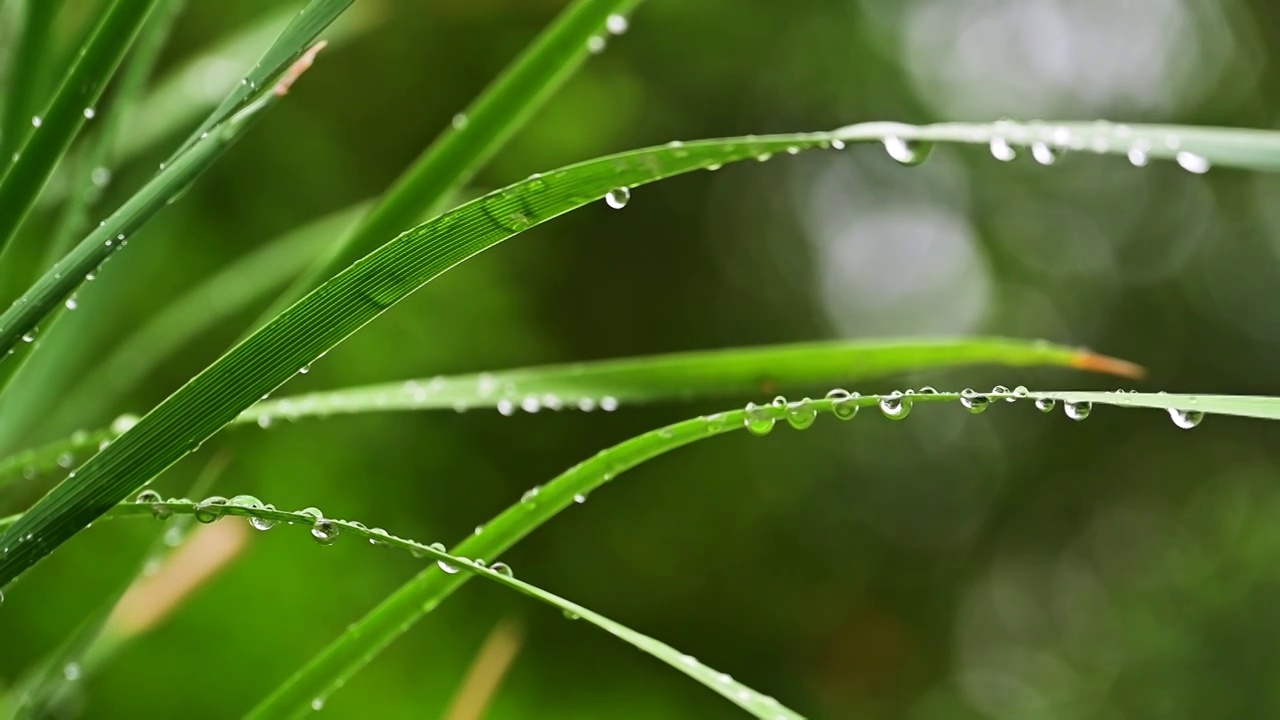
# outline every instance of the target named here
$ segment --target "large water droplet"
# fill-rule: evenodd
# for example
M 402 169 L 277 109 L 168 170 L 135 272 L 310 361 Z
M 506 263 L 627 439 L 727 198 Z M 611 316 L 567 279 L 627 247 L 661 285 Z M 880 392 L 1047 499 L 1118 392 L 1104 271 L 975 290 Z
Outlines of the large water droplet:
M 996 385 L 991 389 L 991 394 L 996 395 L 1011 395 L 1012 393 L 1008 387 L 1001 385 Z M 1005 397 L 1004 400 L 1010 403 L 1016 402 L 1017 398 L 1013 397 Z
M 749 432 L 757 436 L 763 436 L 772 431 L 775 421 L 773 415 L 768 408 L 758 406 L 754 403 L 748 403 L 745 409 L 744 425 Z
M 1067 417 L 1073 420 L 1080 421 L 1088 417 L 1092 409 L 1092 403 L 1088 401 L 1082 401 L 1076 402 L 1066 401 L 1064 404 L 1064 411 Z
M 606 194 L 605 199 L 608 206 L 614 209 L 622 209 L 627 205 L 630 199 L 631 195 L 629 188 L 625 187 L 619 187 L 611 190 Z
M 1016 158 L 1016 152 L 1010 144 L 1003 138 L 996 137 L 991 140 L 989 146 L 992 156 L 998 160 L 1005 162 L 1011 161 Z
M 1145 167 L 1149 162 L 1149 150 L 1144 146 L 1135 145 L 1128 151 L 1127 156 L 1130 163 L 1135 167 Z
M 513 577 L 513 571 L 507 564 L 500 562 L 496 562 L 491 565 L 489 569 L 494 572 L 508 577 Z
M 879 407 L 883 415 L 887 418 L 894 420 L 900 420 L 905 418 L 909 415 L 912 405 L 912 400 L 899 391 L 893 391 L 893 392 L 880 398 Z
M 1198 411 L 1182 410 L 1174 408 L 1170 408 L 1168 412 L 1174 424 L 1181 429 L 1192 429 L 1199 425 L 1203 418 L 1205 413 Z
M 162 502 L 162 497 L 157 491 L 150 489 L 145 489 L 138 494 L 135 499 L 134 502 L 138 504 L 152 504 Z
M 448 564 L 442 560 L 438 560 L 437 563 L 438 567 L 444 572 L 448 574 L 455 574 L 459 571 L 458 568 Z
M 979 414 L 985 411 L 990 405 L 990 399 L 986 396 L 979 394 L 970 388 L 965 388 L 961 393 L 960 402 L 965 409 L 972 414 Z
M 1175 154 L 1176 163 L 1189 172 L 1197 174 L 1205 174 L 1210 168 L 1210 162 L 1203 156 L 1193 153 L 1185 151 L 1181 151 Z
M 250 516 L 249 521 L 250 525 L 255 529 L 261 531 L 267 531 L 274 527 L 277 522 L 273 519 L 254 516 Z M 276 509 L 274 505 L 268 504 L 263 506 L 263 509 L 268 510 L 275 511 Z
M 318 544 L 327 546 L 335 543 L 340 532 L 339 526 L 333 521 L 321 518 L 315 521 L 311 529 L 311 534 Z
M 37 128 L 41 127 L 43 121 L 40 116 L 32 116 L 31 123 L 33 127 Z
M 614 13 L 608 16 L 606 20 L 606 28 L 609 33 L 616 36 L 624 34 L 628 30 L 629 24 L 628 20 L 624 15 Z
M 790 405 L 787 410 L 787 421 L 794 428 L 798 430 L 806 429 L 814 424 L 817 414 L 816 409 L 813 408 L 812 402 L 808 397 L 801 401 Z
M 1036 142 L 1031 145 L 1031 150 L 1032 156 L 1037 163 L 1047 166 L 1053 164 L 1057 158 L 1057 152 L 1047 144 L 1042 142 Z
M 1043 413 L 1047 413 L 1052 411 L 1056 405 L 1056 401 L 1051 398 L 1037 398 L 1035 401 L 1035 407 Z
M 932 148 L 932 143 L 904 140 L 896 136 L 888 136 L 883 139 L 883 144 L 888 155 L 897 162 L 905 166 L 913 167 L 922 164 L 930 155 Z
M 225 513 L 225 507 L 228 502 L 227 498 L 220 496 L 212 496 L 196 504 L 194 510 L 194 515 L 197 521 L 206 524 L 214 522 L 222 518 Z

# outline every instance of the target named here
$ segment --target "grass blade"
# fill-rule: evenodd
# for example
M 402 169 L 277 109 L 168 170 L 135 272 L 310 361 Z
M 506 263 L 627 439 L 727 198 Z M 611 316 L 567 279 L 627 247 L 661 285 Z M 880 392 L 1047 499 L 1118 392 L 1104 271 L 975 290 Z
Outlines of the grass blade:
M 433 378 L 293 396 L 259 402 L 239 415 L 234 423 L 268 425 L 277 418 L 292 420 L 341 414 L 413 410 L 490 408 L 507 414 L 544 408 L 612 411 L 619 405 L 706 397 L 749 396 L 824 387 L 907 371 L 981 363 L 1011 366 L 1048 365 L 1102 372 L 1125 377 L 1140 377 L 1141 367 L 1091 352 L 1043 342 L 992 338 L 969 339 L 836 341 L 684 353 Z M 20 477 L 34 478 L 39 473 L 62 471 L 133 425 L 127 418 L 111 428 L 77 435 L 0 460 L 0 488 Z M 148 340 L 150 332 L 137 336 Z
M 9 552 L 0 554 L 0 588 L 8 583 L 114 505 L 201 444 L 238 415 L 330 349 L 421 286 L 465 260 L 529 228 L 614 193 L 682 173 L 771 154 L 831 146 L 861 133 L 869 140 L 881 140 L 886 128 L 880 124 L 843 129 L 837 134 L 817 133 L 708 140 L 634 151 L 592 160 L 528 179 L 465 204 L 397 237 L 316 289 L 209 366 L 51 492 L 0 539 Z M 1280 133 L 1269 134 L 1280 148 Z
M 789 422 L 797 427 L 808 427 L 820 413 L 829 413 L 846 420 L 854 418 L 860 408 L 881 408 L 885 415 L 898 419 L 906 417 L 915 403 L 980 403 L 983 408 L 999 399 L 1093 402 L 1121 407 L 1147 407 L 1280 420 L 1280 398 L 1077 392 L 1026 393 L 1020 391 L 978 395 L 947 393 L 850 397 L 846 394 L 815 401 L 803 401 L 780 408 L 769 405 L 732 410 L 679 422 L 636 437 L 605 450 L 566 471 L 546 485 L 529 490 L 520 503 L 508 509 L 452 550 L 455 555 L 493 559 L 563 510 L 622 473 L 646 461 L 689 444 L 746 427 L 756 434 L 767 434 L 777 422 Z M 353 626 L 259 706 L 252 717 L 270 718 L 295 716 L 314 697 L 327 697 L 393 640 L 470 578 L 430 568 L 418 575 Z
M 0 316 L 0 351 L 8 352 L 21 340 L 33 342 L 35 325 L 57 307 L 93 272 L 113 254 L 126 245 L 129 237 L 183 191 L 229 147 L 265 110 L 286 93 L 291 77 L 285 77 L 275 88 L 262 94 L 254 101 L 207 132 L 185 151 L 178 154 L 145 186 L 88 235 Z M 299 67 L 309 65 L 311 56 L 306 56 Z M 312 52 L 319 50 L 323 45 L 315 45 Z
M 0 253 L 5 250 L 81 126 L 92 116 L 96 102 L 149 14 L 159 0 L 114 0 L 106 10 L 46 110 L 31 120 L 33 127 L 18 151 L 18 155 L 0 180 Z
M 42 65 L 55 55 L 51 47 L 55 18 L 64 0 L 29 0 L 23 9 L 22 28 L 18 31 L 16 44 L 8 71 L 11 81 L 5 89 L 6 94 L 3 111 L 0 115 L 0 167 L 7 167 L 11 162 L 11 154 L 32 131 L 31 117 L 36 113 L 41 82 L 45 69 Z
M 391 187 L 365 219 L 337 243 L 275 303 L 265 317 L 270 318 L 316 286 L 415 223 L 440 211 L 445 200 L 471 180 L 477 170 L 572 76 L 588 57 L 591 38 L 605 34 L 609 16 L 629 14 L 641 0 L 575 0 L 456 120 Z
M 229 500 L 220 497 L 216 503 L 175 500 L 122 503 L 105 516 L 111 518 L 163 515 L 194 515 L 210 522 L 230 515 L 267 521 L 254 526 L 299 525 L 326 545 L 348 535 L 378 545 L 397 547 L 437 562 L 430 572 L 460 580 L 474 576 L 481 577 L 540 601 L 569 615 L 586 621 L 676 668 L 755 716 L 767 720 L 798 720 L 802 717 L 769 697 L 761 694 L 667 645 L 628 628 L 586 608 L 516 578 L 505 565 L 487 562 L 482 556 L 447 552 L 439 545 L 429 545 L 389 534 L 378 528 L 370 529 L 357 522 L 323 518 L 301 512 L 280 511 L 249 496 L 238 496 Z M 247 716 L 254 718 L 294 717 L 308 714 L 323 707 L 327 694 L 310 696 L 293 708 L 260 707 Z M 0 519 L 0 529 L 12 523 L 12 519 Z

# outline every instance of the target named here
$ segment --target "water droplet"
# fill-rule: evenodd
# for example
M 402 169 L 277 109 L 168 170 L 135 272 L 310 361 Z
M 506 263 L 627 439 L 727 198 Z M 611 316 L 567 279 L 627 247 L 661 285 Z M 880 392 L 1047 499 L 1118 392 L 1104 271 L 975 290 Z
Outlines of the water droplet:
M 961 393 L 960 401 L 963 407 L 971 414 L 979 414 L 985 411 L 990 405 L 990 399 L 986 396 L 979 394 L 970 388 L 965 388 Z
M 580 619 L 579 615 L 568 609 L 564 609 L 562 613 L 565 618 L 572 621 L 575 621 Z
M 455 574 L 458 572 L 458 568 L 448 564 L 442 560 L 438 560 L 437 563 L 438 567 L 444 572 L 448 574 Z
M 599 54 L 606 48 L 606 42 L 604 38 L 600 36 L 591 36 L 587 42 L 587 49 L 592 54 Z
M 1008 387 L 1001 385 L 996 385 L 991 389 L 991 394 L 996 395 L 1010 395 L 1011 393 Z M 1008 403 L 1016 402 L 1016 398 L 1012 397 L 1007 397 L 1003 399 Z
M 311 534 L 318 544 L 326 546 L 331 545 L 335 543 L 340 532 L 340 528 L 335 522 L 321 518 L 312 523 Z
M 114 419 L 110 426 L 110 431 L 114 434 L 119 435 L 124 433 L 133 428 L 139 420 L 138 416 L 131 414 L 123 414 Z
M 1149 151 L 1147 147 L 1141 146 L 1135 144 L 1128 152 L 1127 156 L 1130 163 L 1136 167 L 1145 167 L 1149 162 Z
M 883 139 L 883 144 L 888 155 L 897 162 L 905 166 L 912 167 L 922 164 L 929 156 L 932 150 L 932 144 L 918 141 L 908 141 L 895 136 L 888 136 Z
M 302 366 L 299 370 L 299 374 L 308 374 L 310 370 L 310 364 Z
M 1182 410 L 1171 407 L 1168 411 L 1170 417 L 1175 425 L 1182 429 L 1192 429 L 1199 425 L 1204 416 L 1204 412 L 1196 411 Z
M 1088 401 L 1082 401 L 1076 402 L 1066 401 L 1064 404 L 1064 413 L 1072 420 L 1080 421 L 1088 417 L 1092 408 L 1092 403 Z
M 465 113 L 459 113 L 454 115 L 451 121 L 452 127 L 456 130 L 461 130 L 467 127 L 469 120 Z
M 622 209 L 628 204 L 631 194 L 629 188 L 625 187 L 619 187 L 611 190 L 606 194 L 605 199 L 608 206 L 614 209 Z
M 83 111 L 83 116 L 87 119 L 93 119 L 96 114 L 96 110 L 91 107 L 86 107 Z
M 1197 174 L 1205 174 L 1210 168 L 1210 162 L 1203 156 L 1193 153 L 1185 151 L 1178 151 L 1175 156 L 1177 164 L 1189 172 Z
M 858 401 L 860 397 L 860 393 L 854 392 L 850 393 L 841 389 L 837 389 L 828 393 L 827 397 L 833 400 L 832 411 L 836 418 L 843 421 L 852 420 L 857 414 L 860 408 Z
M 55 461 L 58 466 L 65 469 L 72 467 L 74 463 L 74 456 L 69 452 L 63 452 L 58 455 Z
M 879 403 L 879 407 L 883 415 L 887 418 L 894 420 L 900 420 L 905 418 L 909 415 L 912 405 L 911 399 L 904 396 L 905 395 L 897 390 L 887 395 L 881 397 Z
M 500 414 L 508 417 L 514 415 L 515 411 L 515 405 L 510 399 L 500 399 L 497 404 L 497 409 Z
M 918 394 L 923 395 L 934 395 L 938 394 L 937 389 L 932 386 L 925 385 L 917 390 Z
M 152 504 L 162 502 L 162 496 L 156 491 L 152 489 L 144 489 L 136 496 L 134 502 L 138 504 Z
M 81 666 L 75 662 L 69 662 L 63 669 L 63 674 L 65 679 L 70 682 L 74 682 L 80 679 L 82 672 Z
M 836 150 L 842 150 L 846 148 L 846 143 L 842 139 L 836 138 L 830 141 L 831 147 Z
M 748 403 L 745 409 L 744 425 L 749 432 L 757 436 L 763 436 L 771 432 L 774 426 L 775 420 L 769 409 L 759 406 L 754 403 Z
M 313 711 L 318 711 L 322 710 L 325 705 L 325 700 L 321 697 L 316 697 L 311 700 L 310 706 Z
M 755 158 L 758 162 L 765 162 L 769 161 L 772 157 L 772 153 L 768 152 L 763 152 L 756 155 Z
M 573 499 L 576 504 L 581 504 L 585 503 L 587 499 L 587 495 L 579 493 L 580 494 L 575 494 Z
M 1047 144 L 1042 142 L 1034 142 L 1031 147 L 1032 156 L 1037 163 L 1047 166 L 1053 164 L 1057 158 L 1057 152 Z
M 1024 398 L 1028 396 L 1030 391 L 1025 385 L 1017 385 L 1013 391 L 1013 395 L 1019 398 Z
M 583 397 L 578 400 L 577 405 L 580 410 L 584 412 L 591 412 L 596 406 L 594 399 L 587 397 Z
M 66 299 L 64 303 L 65 308 L 70 311 L 74 311 L 78 306 L 78 300 L 73 296 Z
M 267 413 L 263 413 L 258 417 L 257 422 L 258 426 L 263 429 L 269 429 L 273 423 L 273 419 L 271 415 Z
M 624 16 L 620 14 L 610 14 L 606 20 L 606 28 L 609 33 L 616 36 L 624 34 L 628 30 L 629 24 L 628 19 Z
M 605 396 L 600 399 L 599 407 L 606 412 L 614 412 L 618 407 L 619 401 L 615 398 L 611 396 Z
M 23 334 L 21 338 L 24 343 L 31 343 L 35 341 L 35 336 L 33 332 L 28 332 Z
M 109 184 L 112 177 L 111 171 L 105 167 L 95 167 L 90 173 L 90 179 L 93 185 L 99 188 L 104 188 Z
M 787 421 L 794 429 L 801 430 L 806 429 L 814 424 L 817 414 L 809 398 L 806 398 L 801 401 L 790 405 L 787 411 Z
M 267 531 L 273 528 L 277 522 L 273 519 L 255 516 L 249 516 L 249 524 L 255 529 L 261 531 Z M 266 505 L 263 509 L 275 510 L 274 506 L 270 505 Z
M 491 571 L 509 577 L 513 577 L 513 571 L 507 564 L 500 562 L 495 562 L 490 568 Z
M 996 159 L 1004 162 L 1013 161 L 1016 157 L 1016 152 L 1004 138 L 993 138 L 990 142 L 989 146 L 992 156 Z
M 212 523 L 222 518 L 225 513 L 225 507 L 228 502 L 227 498 L 220 496 L 212 496 L 196 504 L 194 510 L 194 515 L 197 521 L 206 524 Z
M 534 500 L 540 492 L 540 486 L 535 486 L 524 493 L 521 498 L 521 503 L 528 503 Z
M 529 413 L 537 413 L 541 408 L 541 404 L 538 398 L 534 396 L 527 396 L 521 400 L 520 405 L 521 409 Z
M 484 525 L 477 525 L 473 530 L 473 536 L 477 536 L 481 535 L 484 531 Z
M 1051 398 L 1037 398 L 1035 401 L 1035 407 L 1043 413 L 1047 413 L 1052 411 L 1056 405 L 1056 401 Z
M 33 127 L 37 128 L 41 127 L 43 121 L 40 116 L 32 116 L 31 123 Z

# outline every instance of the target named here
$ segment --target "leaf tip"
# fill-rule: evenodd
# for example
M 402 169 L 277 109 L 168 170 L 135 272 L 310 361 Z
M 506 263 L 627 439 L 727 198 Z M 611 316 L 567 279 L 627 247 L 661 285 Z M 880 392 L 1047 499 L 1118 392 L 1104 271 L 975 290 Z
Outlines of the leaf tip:
M 1147 371 L 1143 366 L 1121 359 L 1095 353 L 1086 350 L 1082 350 L 1075 353 L 1071 361 L 1071 366 L 1077 369 L 1128 378 L 1137 380 L 1145 378 Z
M 273 92 L 277 97 L 285 96 L 297 79 L 311 67 L 317 54 L 327 46 L 327 40 L 320 40 L 314 44 L 301 55 L 288 69 L 274 87 Z

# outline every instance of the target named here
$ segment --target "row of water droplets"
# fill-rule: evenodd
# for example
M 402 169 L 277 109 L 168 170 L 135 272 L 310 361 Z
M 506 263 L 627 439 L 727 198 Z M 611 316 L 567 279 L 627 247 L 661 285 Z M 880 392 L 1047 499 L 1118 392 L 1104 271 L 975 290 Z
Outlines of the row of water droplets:
M 814 425 L 820 406 L 810 398 L 792 402 L 779 395 L 772 402 L 765 404 L 748 403 L 744 408 L 743 425 L 753 435 L 761 436 L 769 434 L 779 420 L 784 420 L 793 428 L 802 430 Z M 999 398 L 1010 404 L 1032 396 L 1027 387 L 1020 385 L 1011 390 L 998 384 L 988 393 L 981 393 L 967 387 L 959 393 L 959 402 L 970 414 L 981 414 Z M 876 397 L 875 404 L 883 416 L 892 420 L 901 420 L 909 417 L 916 398 L 941 394 L 934 387 L 925 386 L 918 389 L 895 391 Z M 830 411 L 837 419 L 850 420 L 854 418 L 863 404 L 870 404 L 870 398 L 863 398 L 859 393 L 837 388 L 827 393 L 825 400 L 830 402 Z M 1167 412 L 1175 425 L 1183 430 L 1198 427 L 1205 414 L 1201 411 L 1170 408 Z M 1062 402 L 1064 414 L 1072 420 L 1081 421 L 1089 417 L 1094 403 L 1086 400 Z M 1048 397 L 1036 397 L 1033 401 L 1036 408 L 1043 413 L 1052 412 L 1057 406 L 1057 401 Z M 1137 391 L 1118 390 L 1118 394 L 1128 394 Z
M 199 523 L 208 524 L 215 522 L 228 515 L 230 508 L 248 509 L 247 518 L 252 527 L 260 531 L 267 531 L 276 526 L 277 520 L 266 514 L 280 512 L 274 505 L 262 503 L 256 496 L 242 494 L 231 497 L 212 496 L 196 502 L 183 498 L 171 498 L 166 500 L 155 490 L 145 489 L 136 496 L 134 504 L 151 506 L 151 513 L 156 519 L 165 520 L 173 516 L 176 506 L 192 505 L 192 514 Z M 368 535 L 370 545 L 408 545 L 411 553 L 416 557 L 427 557 L 431 552 L 447 553 L 446 547 L 440 543 L 424 545 L 412 540 L 391 535 L 383 527 L 368 528 L 361 522 L 326 518 L 318 508 L 309 507 L 289 514 L 293 518 L 285 521 L 291 526 L 295 521 L 309 523 L 311 536 L 318 544 L 326 546 L 334 544 L 344 528 Z M 477 567 L 510 577 L 514 574 L 507 564 L 499 562 L 488 565 L 481 559 L 458 558 Z M 459 569 L 440 559 L 437 563 L 441 570 L 451 574 L 457 573 Z M 175 534 L 175 542 L 181 537 Z M 263 514 L 253 513 L 261 510 Z
M 1078 132 L 1068 126 L 1039 123 L 1020 124 L 1009 121 L 996 122 L 987 143 L 992 157 L 1003 162 L 1013 161 L 1019 155 L 1016 146 L 1029 146 L 1031 157 L 1041 165 L 1052 165 L 1063 151 L 1091 151 L 1099 154 L 1122 150 L 1134 167 L 1144 167 L 1149 164 L 1151 153 L 1160 145 L 1160 150 L 1172 152 L 1175 162 L 1186 171 L 1201 174 L 1208 172 L 1212 163 L 1203 155 L 1182 149 L 1182 139 L 1175 133 L 1165 133 L 1156 140 L 1138 134 L 1128 126 L 1098 121 L 1092 131 Z M 914 166 L 923 163 L 931 153 L 932 142 L 905 139 L 896 135 L 886 135 L 881 141 L 888 155 L 900 164 Z

